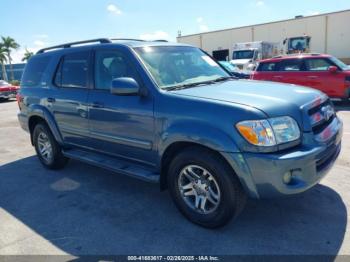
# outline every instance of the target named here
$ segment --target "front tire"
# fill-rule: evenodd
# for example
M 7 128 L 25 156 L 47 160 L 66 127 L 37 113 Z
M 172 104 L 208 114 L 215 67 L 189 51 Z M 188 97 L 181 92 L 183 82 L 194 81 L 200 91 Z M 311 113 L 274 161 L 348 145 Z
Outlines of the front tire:
M 184 216 L 194 223 L 207 228 L 215 228 L 223 226 L 229 222 L 233 217 L 237 217 L 243 208 L 247 198 L 237 177 L 231 167 L 220 157 L 215 153 L 209 150 L 195 147 L 192 147 L 185 150 L 175 157 L 170 165 L 168 173 L 168 187 L 175 204 Z
M 47 125 L 43 123 L 40 123 L 35 126 L 33 133 L 33 140 L 36 152 L 39 159 L 43 166 L 49 169 L 60 169 L 64 167 L 69 160 L 62 154 L 62 149 L 53 136 L 50 130 Z

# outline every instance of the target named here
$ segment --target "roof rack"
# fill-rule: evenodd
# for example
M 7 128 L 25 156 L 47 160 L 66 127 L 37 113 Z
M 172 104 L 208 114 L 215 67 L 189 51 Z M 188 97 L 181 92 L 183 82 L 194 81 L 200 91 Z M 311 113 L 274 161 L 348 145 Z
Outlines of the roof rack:
M 147 40 L 140 39 L 126 38 L 113 38 L 109 40 L 116 41 L 134 41 L 147 42 Z M 148 40 L 151 42 L 169 42 L 166 40 L 158 39 L 160 40 Z
M 107 43 L 112 43 L 111 40 L 110 40 L 106 38 L 101 38 L 97 39 L 94 39 L 81 41 L 66 43 L 67 44 L 58 45 L 46 48 L 40 49 L 41 50 L 37 51 L 37 54 L 44 53 L 45 51 L 62 48 L 70 48 L 71 46 L 85 44 L 89 43 L 93 43 L 98 42 L 102 44 Z
M 113 42 L 111 41 L 135 41 L 146 42 L 146 40 L 139 39 L 125 38 L 114 38 L 110 39 L 104 38 L 97 38 L 99 39 L 95 39 L 80 41 L 67 43 L 50 47 L 44 48 L 37 51 L 37 54 L 43 53 L 47 51 L 56 49 L 65 48 L 69 48 L 75 45 L 79 45 L 83 44 L 94 43 L 99 42 L 100 44 L 111 43 Z M 153 40 L 153 42 L 169 42 L 166 40 Z
M 116 41 L 136 41 L 145 42 L 145 40 L 140 39 L 126 38 L 113 38 L 109 40 Z

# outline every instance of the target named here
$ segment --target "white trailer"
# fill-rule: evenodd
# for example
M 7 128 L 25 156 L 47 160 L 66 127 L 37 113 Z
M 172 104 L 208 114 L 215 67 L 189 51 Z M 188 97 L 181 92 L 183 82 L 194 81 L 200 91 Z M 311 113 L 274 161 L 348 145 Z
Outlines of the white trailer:
M 233 45 L 233 50 L 231 64 L 235 65 L 242 70 L 248 70 L 255 66 L 258 60 L 270 58 L 279 54 L 280 43 L 269 42 L 263 41 L 257 41 L 254 42 L 237 43 Z

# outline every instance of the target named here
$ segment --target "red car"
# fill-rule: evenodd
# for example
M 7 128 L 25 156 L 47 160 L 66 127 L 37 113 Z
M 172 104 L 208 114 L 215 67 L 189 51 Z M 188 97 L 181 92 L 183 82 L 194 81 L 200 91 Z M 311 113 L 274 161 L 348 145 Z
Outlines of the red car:
M 299 85 L 305 86 L 317 89 L 327 94 L 329 97 L 347 100 L 350 98 L 350 67 L 331 55 L 313 54 L 297 54 L 295 55 L 281 56 L 260 61 L 260 62 L 255 72 L 251 75 L 251 79 L 257 80 L 274 81 Z
M 11 98 L 15 98 L 18 90 L 19 90 L 19 87 L 17 86 L 10 85 L 10 84 L 3 80 L 0 80 L 0 100 L 7 100 Z

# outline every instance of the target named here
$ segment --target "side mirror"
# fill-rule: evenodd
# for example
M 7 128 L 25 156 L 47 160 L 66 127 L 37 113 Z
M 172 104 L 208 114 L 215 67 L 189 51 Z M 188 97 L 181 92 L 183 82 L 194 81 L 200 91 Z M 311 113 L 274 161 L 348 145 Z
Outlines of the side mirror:
M 339 69 L 335 66 L 330 66 L 328 69 L 329 72 L 332 73 L 336 73 L 338 70 Z
M 112 82 L 111 93 L 117 95 L 138 95 L 140 87 L 139 86 L 135 79 L 127 77 L 122 77 L 120 78 L 116 78 L 112 80 Z

